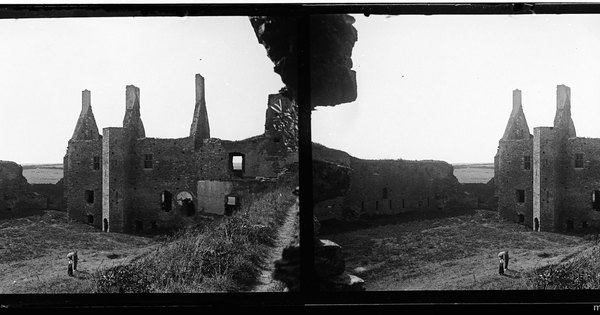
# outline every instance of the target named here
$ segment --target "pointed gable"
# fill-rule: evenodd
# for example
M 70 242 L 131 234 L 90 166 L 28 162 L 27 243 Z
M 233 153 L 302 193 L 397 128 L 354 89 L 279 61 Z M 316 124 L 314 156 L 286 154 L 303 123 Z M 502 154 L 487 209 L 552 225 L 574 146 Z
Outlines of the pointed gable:
M 575 127 L 573 121 L 571 117 L 570 90 L 569 86 L 561 85 L 557 85 L 557 107 L 554 122 L 554 127 L 566 131 L 568 137 L 576 137 L 576 132 Z
M 139 88 L 129 84 L 126 88 L 126 111 L 125 116 L 123 122 L 123 127 L 129 131 L 131 135 L 137 138 L 145 138 L 145 131 L 143 123 L 141 119 L 140 108 L 140 103 L 139 99 L 140 93 Z
M 91 105 L 91 98 L 89 89 L 82 91 L 82 108 L 73 134 L 71 140 L 96 140 L 100 139 L 100 135 L 98 129 L 92 110 Z
M 521 91 L 517 89 L 513 91 L 513 106 L 511 114 L 502 139 L 505 140 L 525 140 L 530 138 L 531 136 L 527 122 L 522 108 L 521 97 Z

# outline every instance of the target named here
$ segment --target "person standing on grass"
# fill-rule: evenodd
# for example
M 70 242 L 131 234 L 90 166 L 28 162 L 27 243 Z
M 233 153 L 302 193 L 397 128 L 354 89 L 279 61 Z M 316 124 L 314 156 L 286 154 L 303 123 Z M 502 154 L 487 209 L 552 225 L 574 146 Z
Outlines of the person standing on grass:
M 498 254 L 499 262 L 499 274 L 502 275 L 504 274 L 505 252 L 501 252 Z
M 78 258 L 77 251 L 75 251 L 73 257 L 73 270 L 75 270 L 76 272 L 77 268 Z
M 71 252 L 67 254 L 68 262 L 68 274 L 69 276 L 73 276 L 73 270 L 74 260 L 75 252 Z

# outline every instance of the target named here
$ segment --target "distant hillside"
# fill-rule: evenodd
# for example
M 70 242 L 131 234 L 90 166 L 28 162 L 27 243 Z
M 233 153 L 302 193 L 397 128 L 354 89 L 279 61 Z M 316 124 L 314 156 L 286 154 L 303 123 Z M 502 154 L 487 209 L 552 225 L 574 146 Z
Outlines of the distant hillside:
M 56 184 L 63 176 L 63 164 L 26 164 L 22 165 L 23 169 L 23 176 L 27 179 L 28 183 L 33 184 Z
M 494 163 L 474 163 L 472 164 L 453 164 L 454 170 L 454 175 L 460 183 L 486 183 L 493 178 L 494 174 Z

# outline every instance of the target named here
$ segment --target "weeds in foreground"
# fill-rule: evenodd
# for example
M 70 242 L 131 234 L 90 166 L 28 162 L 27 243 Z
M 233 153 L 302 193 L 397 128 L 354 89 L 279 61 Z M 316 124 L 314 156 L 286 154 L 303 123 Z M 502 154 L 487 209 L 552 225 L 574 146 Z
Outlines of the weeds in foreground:
M 596 244 L 589 253 L 577 257 L 564 263 L 540 267 L 533 270 L 526 275 L 528 288 L 542 290 L 551 290 L 556 289 L 565 290 L 600 289 L 600 248 Z
M 288 187 L 281 187 L 257 197 L 233 215 L 214 225 L 185 229 L 171 237 L 153 252 L 136 258 L 128 264 L 111 268 L 97 272 L 94 276 L 96 291 L 100 293 L 115 292 L 133 293 L 164 292 L 178 293 L 189 292 L 231 292 L 248 290 L 254 283 L 261 271 L 268 248 L 274 245 L 278 229 L 284 222 L 288 209 L 297 200 Z

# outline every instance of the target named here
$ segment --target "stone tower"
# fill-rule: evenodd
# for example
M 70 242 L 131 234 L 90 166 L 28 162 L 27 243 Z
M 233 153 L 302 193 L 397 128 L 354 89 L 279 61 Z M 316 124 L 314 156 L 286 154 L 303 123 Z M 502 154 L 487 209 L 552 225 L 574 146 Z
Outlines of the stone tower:
M 91 105 L 91 98 L 89 89 L 82 91 L 82 107 L 74 132 L 71 139 L 74 140 L 96 140 L 100 139 L 100 135 L 98 129 L 92 110 Z
M 84 90 L 82 93 L 82 109 L 73 134 L 68 143 L 67 151 L 63 160 L 64 178 L 64 195 L 67 202 L 67 212 L 69 219 L 87 223 L 100 227 L 100 223 L 102 214 L 102 202 L 100 197 L 102 190 L 101 158 L 102 154 L 102 142 L 91 107 L 91 102 L 90 91 Z
M 533 138 L 530 132 L 523 110 L 520 90 L 514 90 L 512 97 L 512 110 L 503 136 L 499 142 L 498 151 L 495 157 L 495 173 L 496 196 L 498 199 L 498 210 L 500 218 L 504 220 L 519 222 L 529 225 L 531 224 L 533 195 L 532 186 L 532 146 Z
M 198 149 L 202 144 L 204 139 L 210 139 L 210 132 L 209 123 L 206 106 L 205 95 L 205 91 L 204 78 L 200 74 L 196 74 L 195 79 L 195 84 L 196 98 L 194 114 L 192 124 L 190 130 L 190 135 L 194 140 L 195 148 Z

